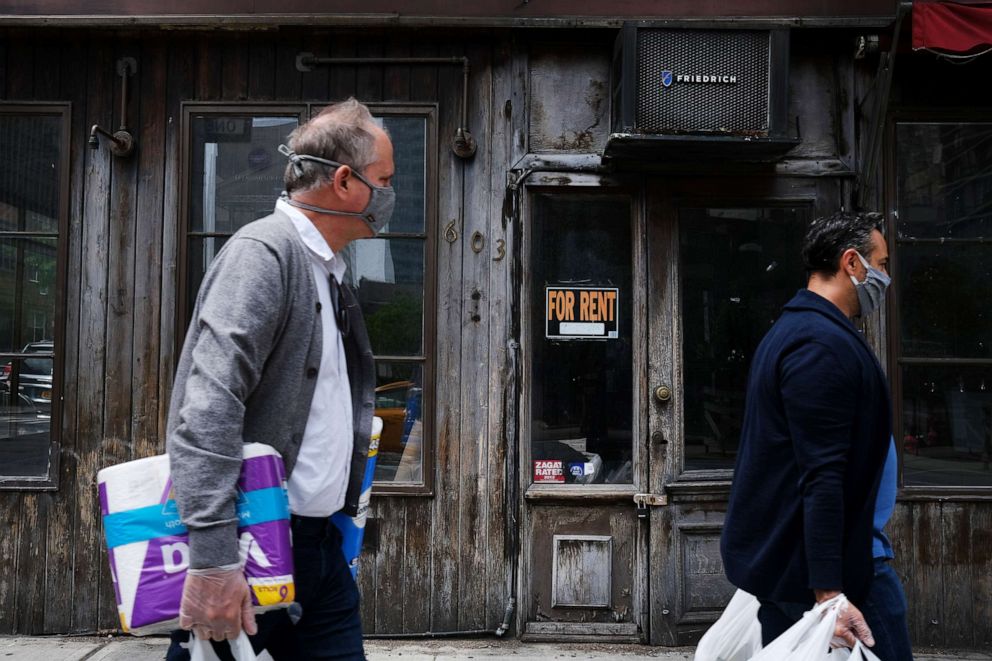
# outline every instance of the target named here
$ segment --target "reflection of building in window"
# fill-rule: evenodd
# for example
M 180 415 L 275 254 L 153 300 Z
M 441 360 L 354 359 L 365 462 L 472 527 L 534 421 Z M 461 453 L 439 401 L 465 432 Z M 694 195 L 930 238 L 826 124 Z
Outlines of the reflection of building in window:
M 0 271 L 13 273 L 16 269 L 17 257 L 17 250 L 15 246 L 5 242 L 0 247 Z
M 32 342 L 37 342 L 48 338 L 48 316 L 44 310 L 33 310 L 31 316 L 31 322 L 29 328 L 29 334 Z
M 898 270 L 895 276 L 897 326 L 900 334 L 898 369 L 893 373 L 902 395 L 896 420 L 904 457 L 904 483 L 910 485 L 992 486 L 992 440 L 987 413 L 992 411 L 992 321 L 988 311 L 992 302 L 992 255 L 986 239 L 992 232 L 992 125 L 945 122 L 911 123 L 897 125 L 895 146 L 897 151 L 896 184 L 898 209 L 895 241 Z
M 7 414 L 0 442 L 0 483 L 12 478 L 51 478 L 51 441 L 58 437 L 59 423 L 52 419 L 52 402 L 58 399 L 60 393 L 53 392 L 52 371 L 56 334 L 55 286 L 59 254 L 58 249 L 60 214 L 64 209 L 61 197 L 61 163 L 68 155 L 63 152 L 63 128 L 68 117 L 68 107 L 63 104 L 4 112 L 4 106 L 0 103 L 0 232 L 6 233 L 0 240 L 0 366 L 0 389 Z M 17 356 L 24 353 L 43 356 L 27 358 Z

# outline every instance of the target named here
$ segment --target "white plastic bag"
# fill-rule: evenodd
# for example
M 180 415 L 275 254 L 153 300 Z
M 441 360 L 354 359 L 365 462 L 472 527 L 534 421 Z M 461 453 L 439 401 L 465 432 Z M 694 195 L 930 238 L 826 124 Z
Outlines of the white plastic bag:
M 221 661 L 213 649 L 209 640 L 198 639 L 190 632 L 190 645 L 191 661 Z M 228 641 L 235 661 L 258 661 L 247 634 L 242 630 L 237 639 Z
M 762 648 L 761 627 L 757 617 L 760 604 L 756 598 L 743 590 L 738 589 L 720 617 L 701 639 L 696 649 L 693 661 L 747 661 Z
M 753 657 L 750 661 L 835 661 L 841 657 L 831 654 L 830 646 L 840 609 L 847 605 L 847 598 L 842 594 L 814 606 L 811 610 L 806 612 L 801 619 Z
M 859 640 L 853 649 L 849 650 L 845 648 L 834 650 L 834 661 L 880 661 L 876 655 Z

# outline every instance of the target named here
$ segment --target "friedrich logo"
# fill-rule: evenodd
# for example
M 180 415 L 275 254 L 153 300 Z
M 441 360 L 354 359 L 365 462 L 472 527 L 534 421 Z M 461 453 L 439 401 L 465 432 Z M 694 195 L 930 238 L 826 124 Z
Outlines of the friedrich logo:
M 711 73 L 703 74 L 693 73 L 687 74 L 683 73 L 675 74 L 670 70 L 661 70 L 661 80 L 663 87 L 668 88 L 675 84 L 681 85 L 686 84 L 732 85 L 738 84 L 738 76 L 734 75 L 718 73 Z

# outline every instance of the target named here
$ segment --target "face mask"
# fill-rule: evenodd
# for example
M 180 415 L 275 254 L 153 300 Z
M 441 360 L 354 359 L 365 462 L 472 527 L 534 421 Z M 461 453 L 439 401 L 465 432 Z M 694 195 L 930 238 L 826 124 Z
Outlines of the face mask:
M 881 307 L 884 301 L 885 292 L 891 281 L 890 277 L 883 272 L 873 267 L 858 253 L 859 258 L 867 271 L 864 282 L 858 282 L 855 276 L 850 276 L 856 290 L 860 306 L 860 316 L 865 317 Z
M 357 217 L 361 218 L 371 230 L 374 236 L 379 234 L 388 223 L 395 207 L 395 191 L 391 186 L 385 187 L 375 186 L 362 175 L 353 169 L 353 176 L 370 188 L 371 194 L 369 202 L 363 211 L 358 213 L 333 210 L 302 203 L 290 198 L 284 193 L 283 198 L 289 205 L 319 213 Z M 286 156 L 292 164 L 298 176 L 303 174 L 302 161 L 309 161 L 325 165 L 337 169 L 344 164 L 314 156 L 297 154 L 285 145 L 280 145 L 278 151 Z

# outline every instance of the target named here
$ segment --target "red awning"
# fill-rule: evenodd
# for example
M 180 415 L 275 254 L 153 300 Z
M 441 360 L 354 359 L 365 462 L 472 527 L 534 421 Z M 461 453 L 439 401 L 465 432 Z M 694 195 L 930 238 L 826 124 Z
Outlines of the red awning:
M 992 48 L 992 3 L 971 3 L 924 1 L 918 1 L 913 3 L 912 18 L 913 48 L 933 50 L 951 53 L 969 53 Z

